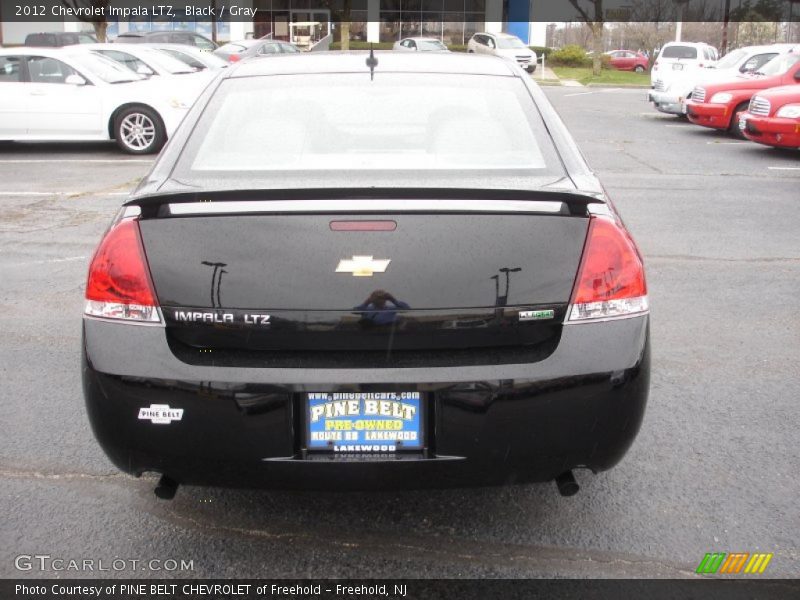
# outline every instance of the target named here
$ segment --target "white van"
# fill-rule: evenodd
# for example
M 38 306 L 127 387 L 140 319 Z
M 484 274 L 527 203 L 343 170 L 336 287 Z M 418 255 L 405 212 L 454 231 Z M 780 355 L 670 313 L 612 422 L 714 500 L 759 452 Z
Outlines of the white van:
M 717 49 L 705 43 L 681 42 L 669 42 L 662 47 L 651 69 L 651 87 L 655 88 L 656 82 L 659 81 L 663 84 L 668 84 L 674 75 L 684 75 L 690 72 L 714 66 L 719 57 Z

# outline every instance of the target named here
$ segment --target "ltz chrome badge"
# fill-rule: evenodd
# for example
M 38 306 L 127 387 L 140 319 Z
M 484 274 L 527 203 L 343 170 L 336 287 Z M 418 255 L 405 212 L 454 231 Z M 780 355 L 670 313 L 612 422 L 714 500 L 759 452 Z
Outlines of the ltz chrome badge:
M 522 321 L 541 320 L 554 319 L 554 310 L 549 309 L 547 310 L 531 310 L 519 311 L 519 320 Z
M 373 259 L 373 256 L 359 256 L 355 255 L 350 259 L 344 259 L 340 260 L 336 268 L 336 273 L 349 273 L 356 277 L 372 277 L 374 273 L 384 273 L 387 269 L 391 259 Z

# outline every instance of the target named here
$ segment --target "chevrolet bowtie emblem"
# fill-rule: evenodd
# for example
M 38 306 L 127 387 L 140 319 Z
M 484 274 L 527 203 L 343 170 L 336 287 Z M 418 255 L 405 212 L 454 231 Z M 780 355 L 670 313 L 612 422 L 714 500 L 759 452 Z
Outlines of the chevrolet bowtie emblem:
M 350 273 L 355 277 L 371 277 L 375 273 L 382 273 L 386 271 L 391 260 L 387 259 L 378 260 L 374 260 L 372 256 L 354 256 L 350 259 L 343 259 L 339 261 L 336 270 L 337 273 Z

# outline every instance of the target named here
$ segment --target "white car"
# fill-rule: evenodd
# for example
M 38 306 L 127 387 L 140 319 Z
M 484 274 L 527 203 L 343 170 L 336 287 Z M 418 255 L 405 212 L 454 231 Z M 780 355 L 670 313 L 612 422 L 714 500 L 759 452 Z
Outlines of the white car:
M 651 70 L 651 88 L 655 88 L 656 81 L 660 81 L 669 85 L 674 77 L 680 77 L 704 69 L 713 67 L 719 57 L 717 49 L 705 43 L 681 42 L 669 42 L 663 46 L 658 54 Z
M 395 42 L 393 46 L 393 51 L 409 51 L 432 52 L 449 52 L 449 50 L 443 42 L 437 38 L 429 37 L 408 37 Z
M 177 85 L 175 78 L 158 78 L 146 79 L 116 62 L 90 51 L 83 45 L 55 49 L 41 48 L 18 48 L 0 49 L 0 141 L 59 141 L 114 140 L 123 151 L 133 154 L 156 153 L 173 133 L 203 88 Z
M 537 55 L 517 37 L 509 34 L 501 33 L 490 33 L 480 32 L 474 34 L 468 43 L 467 48 L 468 53 L 490 54 L 514 60 L 523 68 L 532 74 L 536 69 L 537 63 Z
M 773 44 L 764 46 L 750 46 L 731 51 L 720 60 L 707 68 L 674 72 L 667 80 L 656 78 L 653 83 L 653 90 L 649 92 L 649 101 L 653 103 L 655 108 L 663 113 L 682 115 L 686 114 L 686 100 L 690 98 L 694 88 L 701 82 L 710 82 L 733 78 L 738 75 L 756 71 L 778 55 L 791 51 L 795 46 L 791 44 Z
M 94 44 L 84 44 L 82 47 L 107 57 L 127 67 L 140 75 L 147 77 L 199 75 L 206 76 L 202 74 L 198 74 L 196 70 L 184 62 L 148 45 L 142 44 L 107 43 L 98 43 Z
M 204 70 L 217 71 L 229 67 L 229 63 L 221 58 L 208 51 L 202 50 L 196 46 L 180 44 L 162 43 L 147 43 L 145 47 L 156 49 L 189 66 L 196 71 L 206 71 Z

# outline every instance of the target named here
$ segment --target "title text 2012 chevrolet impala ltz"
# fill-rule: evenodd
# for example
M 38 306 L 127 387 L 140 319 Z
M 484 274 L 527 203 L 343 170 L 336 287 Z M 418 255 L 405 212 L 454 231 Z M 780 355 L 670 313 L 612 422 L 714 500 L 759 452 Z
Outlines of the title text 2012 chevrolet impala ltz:
M 178 484 L 303 487 L 445 486 L 555 480 L 562 494 L 577 492 L 572 469 L 609 470 L 623 457 L 640 428 L 649 388 L 649 314 L 643 261 L 627 230 L 543 93 L 517 65 L 496 57 L 402 53 L 323 53 L 243 61 L 210 84 L 103 238 L 90 264 L 85 300 L 83 380 L 88 411 L 97 439 L 116 466 L 130 474 L 161 473 L 157 495 L 171 498 Z

